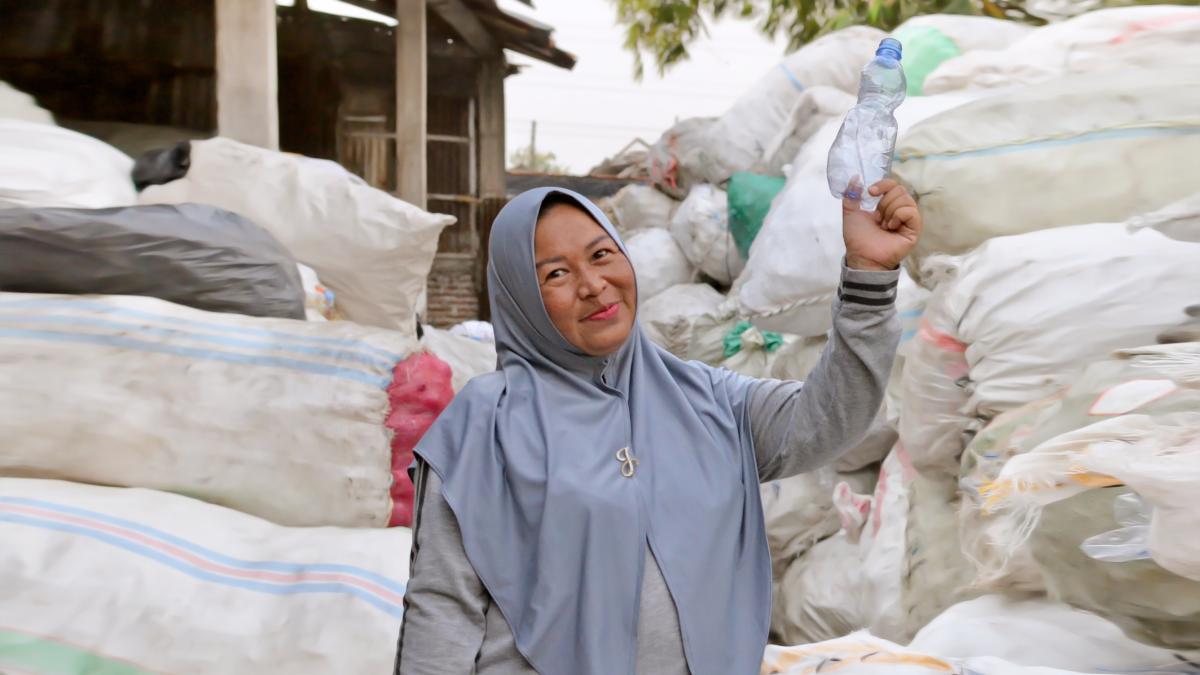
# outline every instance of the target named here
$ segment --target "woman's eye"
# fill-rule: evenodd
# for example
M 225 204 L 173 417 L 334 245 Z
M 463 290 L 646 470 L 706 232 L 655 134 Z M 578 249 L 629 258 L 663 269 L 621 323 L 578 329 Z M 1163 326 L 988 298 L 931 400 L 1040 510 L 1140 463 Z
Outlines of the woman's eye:
M 600 249 L 593 254 L 593 259 L 600 259 L 606 257 L 611 254 L 611 251 L 607 249 Z
M 556 279 L 566 274 L 566 271 L 562 269 L 555 269 L 546 275 L 546 280 L 548 281 Z

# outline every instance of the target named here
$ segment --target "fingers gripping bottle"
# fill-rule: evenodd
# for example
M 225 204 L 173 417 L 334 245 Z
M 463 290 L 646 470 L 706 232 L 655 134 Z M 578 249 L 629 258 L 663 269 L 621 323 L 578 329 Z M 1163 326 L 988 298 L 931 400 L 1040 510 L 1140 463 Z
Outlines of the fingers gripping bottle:
M 857 103 L 847 114 L 828 155 L 827 176 L 831 193 L 838 198 L 849 197 L 853 199 L 861 196 L 861 209 L 874 212 L 880 197 L 868 194 L 866 189 L 889 175 L 898 129 L 894 111 L 905 98 L 906 80 L 901 65 L 902 47 L 900 42 L 892 38 L 885 38 L 881 42 L 873 59 L 863 68 Z

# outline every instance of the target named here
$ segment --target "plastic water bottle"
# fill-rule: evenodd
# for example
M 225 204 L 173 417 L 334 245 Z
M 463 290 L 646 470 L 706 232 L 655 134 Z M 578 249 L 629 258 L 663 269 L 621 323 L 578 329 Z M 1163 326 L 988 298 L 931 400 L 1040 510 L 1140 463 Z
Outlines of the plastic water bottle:
M 863 68 L 857 103 L 847 114 L 828 155 L 827 176 L 831 193 L 837 198 L 861 196 L 861 209 L 868 211 L 874 211 L 881 197 L 869 195 L 867 188 L 886 177 L 890 171 L 898 129 L 894 112 L 906 96 L 906 80 L 901 66 L 902 48 L 900 41 L 885 37 L 877 48 L 875 57 Z

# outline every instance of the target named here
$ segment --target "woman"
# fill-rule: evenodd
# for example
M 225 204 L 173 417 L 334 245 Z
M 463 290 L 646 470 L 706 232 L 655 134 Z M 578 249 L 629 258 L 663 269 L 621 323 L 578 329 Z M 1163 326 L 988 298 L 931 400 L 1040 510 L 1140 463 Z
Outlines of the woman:
M 758 672 L 769 626 L 772 578 L 757 483 L 815 469 L 849 449 L 865 434 L 880 404 L 899 337 L 893 307 L 899 264 L 920 236 L 921 218 L 909 193 L 890 179 L 870 188 L 883 196 L 877 213 L 866 213 L 849 201 L 842 206 L 847 255 L 829 345 L 806 383 L 756 379 L 674 357 L 651 343 L 636 322 L 636 279 L 617 233 L 598 208 L 577 193 L 555 188 L 534 189 L 515 198 L 495 219 L 490 242 L 489 288 L 499 361 L 498 371 L 472 380 L 416 447 L 417 506 L 410 580 L 396 666 L 399 675 L 464 674 L 726 675 Z

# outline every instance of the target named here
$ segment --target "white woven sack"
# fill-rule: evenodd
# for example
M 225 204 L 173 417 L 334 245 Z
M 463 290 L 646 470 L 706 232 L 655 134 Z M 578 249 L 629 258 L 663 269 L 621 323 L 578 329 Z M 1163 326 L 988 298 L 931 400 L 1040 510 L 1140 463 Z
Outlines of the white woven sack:
M 688 358 L 687 350 L 691 341 L 696 321 L 701 317 L 717 311 L 726 298 L 708 284 L 681 284 L 667 289 L 647 301 L 638 308 L 638 320 L 652 341 L 681 358 Z
M 1160 5 L 1107 8 L 1088 12 L 1077 17 L 1034 30 L 1008 46 L 970 51 L 941 64 L 924 80 L 924 91 L 929 94 L 976 89 L 996 89 L 1031 85 L 1073 73 L 1112 72 L 1130 67 L 1155 68 L 1200 64 L 1200 53 L 1191 48 L 1200 37 L 1200 10 L 1188 7 Z
M 1031 26 L 1014 21 L 982 16 L 943 14 L 913 16 L 895 29 L 894 33 L 900 33 L 911 28 L 933 28 L 952 40 L 962 52 L 1003 49 L 1026 36 L 1035 29 Z
M 497 366 L 497 354 L 494 342 L 489 342 L 455 334 L 449 331 L 426 325 L 421 328 L 423 333 L 420 343 L 423 348 L 450 366 L 452 374 L 452 385 L 455 392 L 460 391 L 468 381 L 476 376 L 494 371 Z
M 964 437 L 998 414 L 1055 393 L 1086 365 L 1116 349 L 1151 343 L 1159 332 L 1178 323 L 1185 307 L 1195 302 L 1195 289 L 1200 287 L 1200 245 L 1174 241 L 1150 229 L 1132 233 L 1122 224 L 1102 224 L 1059 228 L 993 240 L 961 259 L 955 279 L 939 284 L 930 299 L 920 331 L 906 355 L 899 420 L 900 441 L 911 451 L 916 467 L 958 475 L 958 457 L 965 446 Z
M 391 673 L 401 621 L 411 539 L 409 529 L 286 528 L 228 509 L 180 496 L 148 490 L 90 486 L 58 481 L 0 478 L 0 586 L 5 592 L 0 607 L 0 670 L 6 672 L 121 673 L 126 675 L 228 673 Z
M 138 201 L 131 177 L 133 160 L 106 143 L 86 135 L 50 124 L 19 119 L 0 119 L 0 208 L 27 207 L 48 207 L 103 208 L 132 205 Z
M 1059 668 L 1084 673 L 1119 672 L 1134 673 L 1171 671 L 1178 659 L 1168 650 L 1139 643 L 1125 635 L 1118 626 L 1099 616 L 1046 599 L 1014 600 L 998 595 L 989 595 L 954 605 L 925 626 L 909 644 L 912 649 L 954 658 L 998 657 L 1019 665 Z
M 615 217 L 614 223 L 621 232 L 627 235 L 644 229 L 657 228 L 668 228 L 679 202 L 652 186 L 640 184 L 631 184 L 620 189 L 610 200 L 610 205 Z
M 720 184 L 736 171 L 757 171 L 781 143 L 781 138 L 793 135 L 797 126 L 807 126 L 809 119 L 797 119 L 794 113 L 808 89 L 817 86 L 831 87 L 851 94 L 857 92 L 861 67 L 871 59 L 879 42 L 886 34 L 874 28 L 855 26 L 831 33 L 808 44 L 772 68 L 756 82 L 707 130 L 705 143 L 708 161 L 704 177 L 708 182 Z
M 1117 222 L 1163 206 L 1194 193 L 1197 187 L 1192 177 L 1200 147 L 1200 68 L 1192 70 L 1110 73 L 1066 78 L 979 100 L 920 123 L 900 138 L 892 171 L 916 191 L 926 226 L 916 251 L 918 258 L 934 253 L 963 253 L 993 237 L 1088 222 Z M 1040 198 L 1049 186 L 1053 186 L 1053 199 Z
M 16 89 L 4 81 L 0 81 L 0 119 L 14 119 L 43 124 L 54 125 L 55 121 L 51 113 L 38 105 L 32 96 Z
M 635 234 L 624 242 L 631 262 L 637 275 L 638 297 L 639 303 L 644 303 L 658 294 L 673 286 L 689 283 L 694 279 L 694 269 L 673 237 L 666 229 L 652 228 Z
M 746 268 L 738 278 L 730 295 L 736 298 L 741 312 L 761 328 L 804 336 L 824 335 L 832 326 L 830 307 L 839 283 L 845 250 L 841 227 L 841 202 L 830 195 L 826 175 L 828 153 L 841 125 L 841 120 L 832 120 L 809 139 L 789 169 L 787 184 L 774 201 L 761 229 L 752 246 Z M 902 133 L 920 121 L 964 104 L 972 97 L 956 96 L 914 97 L 900 106 L 896 115 Z
M 0 456 L 0 475 L 65 479 L 89 483 L 152 488 L 186 494 L 290 526 L 385 527 L 393 517 L 390 489 L 393 477 L 388 391 L 396 364 L 418 350 L 417 342 L 401 333 L 344 322 L 309 322 L 205 312 L 146 297 L 44 295 L 0 293 L 0 433 L 6 440 Z
M 740 274 L 745 264 L 738 251 L 728 227 L 728 199 L 724 191 L 710 184 L 700 184 L 693 187 L 684 201 L 679 206 L 671 220 L 670 231 L 691 264 L 719 284 L 727 286 Z

